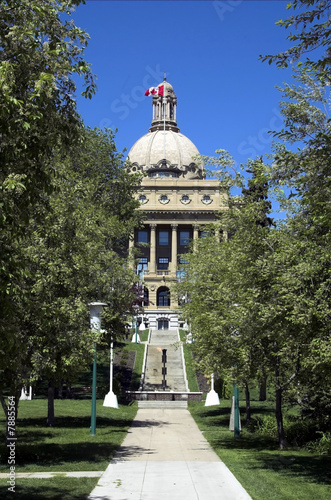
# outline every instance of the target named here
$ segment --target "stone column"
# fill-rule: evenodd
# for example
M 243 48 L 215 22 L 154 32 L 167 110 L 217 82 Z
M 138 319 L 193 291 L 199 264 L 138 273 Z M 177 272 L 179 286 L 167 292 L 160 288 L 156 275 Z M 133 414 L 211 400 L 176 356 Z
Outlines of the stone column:
M 196 224 L 194 224 L 193 227 L 193 251 L 197 250 L 196 249 L 196 243 L 198 239 L 199 235 L 199 226 Z
M 178 224 L 172 224 L 172 236 L 171 255 L 171 270 L 174 275 L 176 275 L 177 269 L 177 252 L 178 254 L 177 245 L 177 234 Z
M 156 272 L 156 224 L 150 224 L 150 261 L 149 270 L 151 274 L 155 274 Z
M 132 270 L 134 269 L 134 262 L 132 258 L 134 245 L 134 232 L 129 238 L 129 265 Z

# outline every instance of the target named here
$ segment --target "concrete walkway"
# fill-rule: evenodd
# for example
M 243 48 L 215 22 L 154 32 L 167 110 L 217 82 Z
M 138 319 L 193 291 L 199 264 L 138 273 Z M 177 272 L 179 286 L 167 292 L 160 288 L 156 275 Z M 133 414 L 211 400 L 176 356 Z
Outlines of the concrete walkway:
M 182 409 L 139 409 L 131 427 L 122 445 L 87 500 L 251 500 L 251 498 L 224 464 L 214 452 L 198 428 L 188 410 Z

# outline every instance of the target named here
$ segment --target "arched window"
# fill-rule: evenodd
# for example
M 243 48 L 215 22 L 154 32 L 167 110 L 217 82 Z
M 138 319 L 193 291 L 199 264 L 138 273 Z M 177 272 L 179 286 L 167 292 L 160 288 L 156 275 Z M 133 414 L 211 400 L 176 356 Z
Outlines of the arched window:
M 143 306 L 146 307 L 149 305 L 149 292 L 148 288 L 144 287 L 144 295 Z
M 157 296 L 157 305 L 160 306 L 170 306 L 170 290 L 166 287 L 161 287 L 158 289 Z

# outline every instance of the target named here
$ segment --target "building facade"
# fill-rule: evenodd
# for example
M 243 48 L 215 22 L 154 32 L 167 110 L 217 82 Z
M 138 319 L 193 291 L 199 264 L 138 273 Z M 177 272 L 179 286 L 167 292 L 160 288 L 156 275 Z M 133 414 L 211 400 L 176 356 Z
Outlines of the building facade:
M 137 271 L 144 284 L 145 292 L 145 304 L 143 322 L 153 329 L 176 329 L 181 321 L 178 315 L 178 299 L 172 291 L 172 284 L 182 277 L 181 265 L 185 262 L 185 254 L 191 241 L 204 235 L 205 226 L 219 220 L 218 213 L 227 209 L 227 194 L 220 189 L 218 180 L 206 180 L 203 165 L 196 157 L 200 153 L 196 147 L 177 127 L 177 99 L 172 86 L 165 80 L 157 86 L 163 88 L 163 95 L 154 95 L 152 99 L 153 117 L 149 132 L 139 139 L 130 150 L 128 156 L 133 172 L 141 171 L 145 174 L 139 195 L 140 208 L 144 213 L 145 224 L 143 228 L 137 229 L 129 245 L 139 249 Z

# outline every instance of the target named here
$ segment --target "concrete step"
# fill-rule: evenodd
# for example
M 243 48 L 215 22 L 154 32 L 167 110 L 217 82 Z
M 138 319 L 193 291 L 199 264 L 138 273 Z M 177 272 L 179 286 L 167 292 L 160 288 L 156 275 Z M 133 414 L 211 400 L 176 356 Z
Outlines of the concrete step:
M 167 372 L 165 376 L 167 383 L 167 389 L 174 391 L 185 391 L 186 389 L 184 369 L 181 350 L 169 345 L 167 348 L 167 357 L 166 368 Z M 163 378 L 162 370 L 163 366 L 162 359 L 162 348 L 158 345 L 149 345 L 148 346 L 146 366 L 145 375 L 144 390 L 161 390 Z
M 186 384 L 184 383 L 177 383 L 172 381 L 168 381 L 166 378 L 166 390 L 169 391 L 182 392 L 186 392 Z M 145 382 L 143 388 L 144 391 L 159 391 L 163 390 L 162 384 L 162 380 L 160 381 L 155 381 Z
M 179 340 L 177 332 L 175 332 L 164 330 L 157 330 L 152 332 L 151 336 L 150 343 L 154 345 L 158 345 L 164 347 L 175 343 L 179 341 Z
M 155 409 L 187 409 L 187 401 L 138 401 L 138 408 L 143 408 L 148 409 L 146 408 Z

